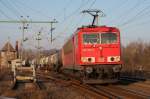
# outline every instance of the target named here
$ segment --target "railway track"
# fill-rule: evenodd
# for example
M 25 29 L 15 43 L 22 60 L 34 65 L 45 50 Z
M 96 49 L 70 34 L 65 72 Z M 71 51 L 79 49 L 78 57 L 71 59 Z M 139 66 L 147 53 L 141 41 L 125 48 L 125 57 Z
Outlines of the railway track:
M 147 99 L 150 97 L 144 94 L 142 94 L 140 93 L 139 95 L 138 91 L 134 90 L 130 91 L 132 90 L 128 89 L 125 87 L 124 88 L 113 85 L 110 85 L 106 86 L 96 86 L 96 88 L 97 88 L 104 91 L 105 92 L 106 92 L 119 97 L 119 99 L 129 99 L 127 98 L 134 99 Z
M 135 90 L 137 89 L 132 90 L 128 88 L 127 90 L 127 88 L 123 88 L 116 85 L 82 85 L 79 83 L 72 82 L 74 87 L 75 84 L 77 88 L 80 87 L 84 88 L 85 89 L 89 90 L 106 98 L 111 99 L 149 99 L 150 97 L 150 95 L 148 94 L 143 93 L 139 93 L 139 92 Z
M 91 86 L 89 89 L 89 86 L 81 84 L 80 81 L 76 80 L 68 80 L 70 81 L 62 79 L 56 77 L 43 75 L 39 73 L 36 75 L 40 75 L 39 76 L 47 78 L 58 84 L 62 84 L 64 86 L 71 87 L 80 92 L 81 94 L 81 92 L 84 93 L 82 92 L 87 93 L 92 96 L 96 99 L 109 99 L 109 98 L 103 95 L 98 91 L 97 90 L 92 88 Z
M 50 73 L 46 73 L 42 71 L 41 72 L 37 72 L 36 76 L 41 79 L 39 79 L 35 82 L 16 82 L 10 83 L 12 84 L 11 89 L 16 90 L 21 90 L 28 89 L 43 90 L 47 89 L 48 86 L 44 84 L 47 83 L 51 83 L 51 82 L 67 87 L 72 88 L 79 92 L 80 93 L 86 93 L 91 96 L 95 99 L 130 99 L 149 99 L 150 97 L 150 93 L 143 91 L 138 91 L 145 87 L 145 89 L 146 90 L 150 89 L 150 87 L 142 82 L 140 83 L 142 84 L 132 84 L 131 86 L 127 85 L 128 86 L 116 84 L 114 85 L 95 85 L 81 84 L 81 82 L 77 80 L 70 78 L 68 79 L 70 80 L 64 79 L 63 75 L 60 74 L 56 75 L 55 73 L 51 75 Z M 138 88 L 137 86 L 142 86 L 142 88 Z M 147 86 L 149 87 L 147 88 L 146 88 Z M 128 80 L 127 78 L 126 80 Z M 131 81 L 130 79 L 129 81 Z
M 77 80 L 72 80 L 74 79 L 67 80 L 63 78 L 63 79 L 59 77 L 61 76 L 57 77 L 55 75 L 55 77 L 51 75 L 45 75 L 42 73 L 38 72 L 37 75 L 46 79 L 48 79 L 54 82 L 55 82 L 55 83 L 60 85 L 60 84 L 66 87 L 72 88 L 79 92 L 80 93 L 85 93 L 91 96 L 95 99 L 117 99 L 121 98 L 119 96 L 111 95 L 110 93 L 106 93 L 96 88 L 95 88 L 92 86 L 84 84 L 81 84 L 81 82 Z
M 120 80 L 133 82 L 146 81 L 146 79 L 144 78 L 138 78 L 125 76 L 123 76 L 119 78 Z
M 40 81 L 34 83 L 34 84 L 37 88 L 39 90 L 45 90 L 46 88 L 45 84 L 42 82 L 38 82 Z
M 95 93 L 95 97 L 96 96 L 100 97 L 97 99 L 101 98 L 99 99 L 120 99 L 120 97 L 116 95 L 111 94 L 107 92 L 102 91 L 104 90 L 99 90 L 99 89 L 90 85 L 86 85 L 82 84 L 81 86 L 81 84 L 74 81 L 73 83 L 72 81 L 72 86 L 82 90 L 89 93 L 94 95 Z
M 126 87 L 122 86 L 117 87 L 120 88 L 121 88 L 121 89 L 126 91 L 126 92 L 130 93 L 139 97 L 139 99 L 149 99 L 150 98 L 150 94 L 147 93 L 142 90 L 139 90 L 136 86 L 135 88 L 131 88 L 127 86 L 128 87 L 124 86 Z M 132 85 L 132 87 L 133 87 L 133 86 Z
M 10 89 L 12 89 L 12 90 L 16 89 L 17 85 L 17 82 L 11 81 L 11 84 Z
M 37 75 L 43 76 L 56 82 L 56 83 L 60 83 L 64 85 L 70 86 L 74 88 L 78 89 L 78 91 L 85 92 L 91 95 L 97 99 L 101 98 L 102 99 L 125 99 L 129 98 L 132 99 L 130 98 L 135 99 L 145 99 L 149 98 L 149 95 L 144 94 L 140 93 L 139 95 L 138 91 L 135 90 L 137 89 L 131 90 L 124 88 L 120 87 L 117 85 L 93 85 L 81 84 L 81 82 L 77 80 L 72 79 L 68 80 L 70 81 L 59 78 L 48 75 L 43 75 L 39 74 Z
M 138 81 L 137 78 L 135 83 L 134 80 L 135 79 L 128 79 L 127 77 L 121 81 L 127 81 L 132 82 L 128 85 L 121 85 L 120 83 L 111 85 L 95 85 L 81 84 L 81 82 L 80 81 L 67 77 L 65 80 L 66 74 L 65 76 L 61 74 L 52 73 L 48 72 L 40 71 L 36 74 L 38 79 L 39 78 L 36 82 L 11 82 L 11 86 L 10 89 L 19 91 L 20 90 L 26 90 L 26 89 L 30 90 L 30 88 L 32 93 L 32 89 L 37 90 L 46 90 L 48 86 L 47 87 L 46 83 L 52 83 L 50 82 L 56 83 L 56 87 L 57 85 L 57 84 L 68 88 L 72 88 L 76 90 L 77 92 L 81 93 L 85 93 L 91 96 L 95 99 L 131 99 L 150 99 L 150 91 L 149 93 L 150 86 L 149 84 L 150 82 L 143 80 L 139 79 Z
M 32 89 L 32 88 L 38 90 L 42 90 L 46 89 L 46 87 L 43 82 L 17 82 L 11 85 L 10 89 L 15 90 L 19 90 Z
M 127 92 L 137 93 L 139 95 L 145 96 L 149 98 L 150 98 L 150 94 L 149 89 L 150 91 L 150 85 L 144 82 L 147 82 L 145 81 L 143 82 L 133 83 L 127 86 L 123 86 L 119 85 L 118 87 L 123 88 L 123 89 L 129 91 Z

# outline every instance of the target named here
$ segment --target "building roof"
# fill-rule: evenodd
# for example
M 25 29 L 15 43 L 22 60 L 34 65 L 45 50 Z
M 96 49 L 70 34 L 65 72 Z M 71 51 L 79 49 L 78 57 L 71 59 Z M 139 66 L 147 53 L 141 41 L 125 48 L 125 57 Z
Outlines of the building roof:
M 10 43 L 11 42 L 7 42 L 4 46 L 1 51 L 6 51 L 15 52 L 15 49 L 13 47 Z

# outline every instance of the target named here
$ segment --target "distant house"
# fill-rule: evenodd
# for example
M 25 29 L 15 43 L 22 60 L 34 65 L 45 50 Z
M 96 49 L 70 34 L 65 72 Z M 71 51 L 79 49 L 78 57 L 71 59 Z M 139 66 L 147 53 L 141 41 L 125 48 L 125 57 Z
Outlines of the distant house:
M 8 68 L 10 66 L 11 62 L 11 60 L 16 59 L 16 51 L 10 43 L 11 42 L 7 42 L 1 50 L 0 55 L 0 64 L 1 68 Z

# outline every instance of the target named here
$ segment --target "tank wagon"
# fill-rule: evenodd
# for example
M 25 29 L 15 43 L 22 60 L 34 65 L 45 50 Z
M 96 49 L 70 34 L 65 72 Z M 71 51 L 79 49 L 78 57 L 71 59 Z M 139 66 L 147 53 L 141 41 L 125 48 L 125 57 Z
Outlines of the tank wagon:
M 57 71 L 55 72 L 59 72 L 61 67 L 62 67 L 62 55 L 61 51 L 57 51 L 57 52 L 51 55 L 50 55 L 49 59 L 50 57 L 50 65 L 52 66 L 52 70 Z

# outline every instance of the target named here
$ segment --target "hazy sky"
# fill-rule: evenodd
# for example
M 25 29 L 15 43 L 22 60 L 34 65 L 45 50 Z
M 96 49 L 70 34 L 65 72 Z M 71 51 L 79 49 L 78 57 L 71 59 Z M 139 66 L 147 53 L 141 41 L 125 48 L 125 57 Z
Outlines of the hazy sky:
M 150 34 L 149 30 L 150 26 L 150 0 L 0 0 L 0 20 L 24 20 L 22 19 L 37 21 L 50 21 L 54 19 L 55 19 L 59 22 L 56 24 L 54 24 L 55 29 L 53 32 L 54 41 L 52 45 L 50 42 L 50 24 L 28 24 L 28 28 L 25 32 L 25 37 L 29 38 L 28 39 L 25 43 L 24 45 L 28 48 L 34 48 L 37 46 L 36 35 L 40 30 L 42 34 L 42 41 L 40 41 L 40 43 L 43 49 L 48 49 L 56 47 L 60 47 L 66 40 L 76 29 L 78 27 L 84 25 L 90 24 L 92 20 L 92 18 L 90 15 L 81 13 L 82 10 L 91 9 L 98 9 L 103 11 L 106 15 L 105 17 L 99 18 L 99 25 L 101 25 L 114 26 L 119 28 L 121 32 L 121 36 L 122 44 L 127 44 L 132 41 L 141 40 L 145 42 L 150 42 Z M 0 41 L 0 48 L 3 46 L 6 41 L 8 41 L 8 37 L 10 37 L 10 41 L 14 43 L 16 40 L 20 40 L 22 36 L 22 32 L 20 28 L 23 25 L 19 23 L 18 24 L 14 23 L 0 23 L 0 34 L 1 32 Z M 20 17 L 23 16 L 23 18 Z

